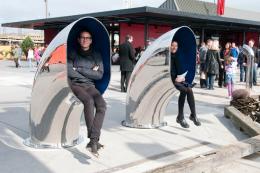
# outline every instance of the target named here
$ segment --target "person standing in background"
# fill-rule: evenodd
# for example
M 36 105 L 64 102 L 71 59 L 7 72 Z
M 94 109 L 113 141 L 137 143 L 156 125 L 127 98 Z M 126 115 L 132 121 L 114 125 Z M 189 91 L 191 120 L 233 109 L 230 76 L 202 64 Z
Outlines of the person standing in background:
M 204 41 L 201 45 L 201 48 L 199 49 L 200 65 L 200 86 L 201 88 L 205 88 L 207 87 L 206 76 L 206 57 L 208 49 L 211 47 L 213 41 L 210 39 L 207 40 L 207 45 L 205 45 Z
M 227 42 L 225 46 L 225 49 L 221 51 L 220 56 L 220 62 L 223 67 L 225 66 L 225 58 L 229 56 L 230 56 L 230 51 L 231 43 L 229 42 Z M 218 85 L 221 89 L 223 87 L 223 83 L 225 87 L 226 85 L 226 81 L 225 83 L 226 77 L 226 72 L 224 68 L 221 68 L 221 65 L 219 68 L 219 74 Z
M 33 57 L 34 59 L 34 52 L 32 48 L 29 48 L 28 53 L 28 58 L 27 56 L 28 62 L 28 66 L 29 68 L 33 67 L 32 62 Z
M 214 40 L 211 47 L 207 52 L 206 59 L 206 63 L 207 81 L 207 88 L 213 91 L 214 87 L 215 76 L 218 75 L 219 71 L 219 67 L 221 68 L 225 68 L 221 65 L 220 60 L 219 43 L 219 41 L 218 40 Z
M 133 39 L 134 38 L 130 35 L 127 35 L 125 39 L 125 42 L 119 46 L 119 56 L 121 75 L 121 92 L 126 92 L 127 90 L 129 80 L 134 67 L 135 57 L 135 51 L 132 45 Z
M 41 56 L 40 55 L 40 51 L 38 46 L 36 46 L 34 50 L 34 57 L 36 62 L 36 66 L 38 66 L 40 61 Z
M 255 41 L 252 39 L 250 39 L 248 43 L 248 46 L 252 48 L 254 53 L 254 58 L 253 73 L 253 85 L 255 85 L 256 87 L 257 83 L 257 70 L 259 61 L 258 52 L 257 54 L 257 49 L 254 45 Z
M 189 118 L 196 126 L 200 126 L 201 124 L 198 118 L 197 118 L 194 95 L 192 88 L 195 84 L 190 84 L 186 82 L 186 78 L 184 77 L 187 75 L 182 74 L 180 60 L 177 52 L 178 50 L 178 43 L 177 41 L 173 41 L 170 48 L 171 52 L 171 75 L 175 88 L 180 91 L 180 93 L 178 101 L 178 116 L 177 114 L 176 122 L 180 124 L 183 128 L 189 128 L 189 124 L 186 121 L 184 117 L 184 106 L 186 98 L 187 95 L 187 98 L 188 104 L 190 108 L 191 113 Z

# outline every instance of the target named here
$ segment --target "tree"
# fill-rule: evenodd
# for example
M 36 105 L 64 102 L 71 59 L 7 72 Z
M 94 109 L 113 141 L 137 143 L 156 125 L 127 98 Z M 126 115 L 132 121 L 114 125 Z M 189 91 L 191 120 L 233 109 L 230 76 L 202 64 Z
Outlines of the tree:
M 21 47 L 23 52 L 26 56 L 26 60 L 27 59 L 28 53 L 29 48 L 32 48 L 33 50 L 34 44 L 32 40 L 28 35 L 23 41 L 22 40 Z

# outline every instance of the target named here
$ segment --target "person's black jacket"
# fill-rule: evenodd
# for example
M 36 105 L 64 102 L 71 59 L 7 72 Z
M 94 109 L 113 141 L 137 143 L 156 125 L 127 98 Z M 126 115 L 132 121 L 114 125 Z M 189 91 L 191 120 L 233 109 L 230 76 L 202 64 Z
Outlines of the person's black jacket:
M 210 74 L 215 74 L 215 75 L 219 74 L 219 68 L 221 64 L 220 61 L 220 55 L 219 51 L 215 50 L 209 50 L 207 51 L 206 60 L 206 72 Z
M 181 74 L 180 65 L 179 59 L 176 54 L 171 53 L 171 76 L 174 83 L 176 81 L 174 80 L 178 77 L 176 76 Z
M 195 84 L 189 84 L 186 80 L 182 82 L 177 82 L 175 81 L 178 75 L 180 75 L 186 72 L 188 73 L 186 69 L 185 71 L 184 65 L 183 67 L 182 65 L 179 58 L 175 52 L 175 54 L 171 53 L 171 76 L 173 83 L 177 89 L 179 85 L 180 86 L 191 87 L 191 88 L 195 86 Z
M 94 85 L 94 81 L 102 79 L 104 69 L 101 55 L 97 52 L 91 51 L 92 50 L 87 51 L 79 50 L 78 52 L 74 51 L 69 54 L 68 61 L 68 76 L 70 80 L 71 83 L 77 85 Z M 97 71 L 93 70 L 94 65 L 95 66 L 98 65 L 99 67 Z
M 133 71 L 135 58 L 135 51 L 132 46 L 130 42 L 126 41 L 126 42 L 120 45 L 119 49 L 119 53 L 120 69 L 122 71 Z
M 237 61 L 239 65 L 243 65 L 243 63 L 247 63 L 247 58 L 241 51 L 238 56 L 238 57 Z

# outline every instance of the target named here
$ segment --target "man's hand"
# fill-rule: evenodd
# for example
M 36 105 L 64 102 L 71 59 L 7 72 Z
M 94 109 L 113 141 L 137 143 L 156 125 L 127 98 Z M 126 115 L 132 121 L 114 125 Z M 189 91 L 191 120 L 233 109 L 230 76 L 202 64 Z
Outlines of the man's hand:
M 96 64 L 93 68 L 94 71 L 97 71 L 99 68 L 98 64 L 97 66 Z
M 178 77 L 174 80 L 179 83 L 185 81 L 185 78 L 183 77 Z
M 73 69 L 75 72 L 77 68 L 73 67 Z

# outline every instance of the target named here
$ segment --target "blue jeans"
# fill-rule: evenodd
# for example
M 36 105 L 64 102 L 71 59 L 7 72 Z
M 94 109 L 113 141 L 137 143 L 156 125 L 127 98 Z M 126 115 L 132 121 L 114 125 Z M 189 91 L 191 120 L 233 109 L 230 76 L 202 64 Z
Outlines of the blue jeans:
M 240 82 L 244 82 L 243 81 L 245 82 L 246 81 L 246 77 L 247 67 L 242 65 L 241 63 L 240 68 Z
M 214 88 L 215 74 L 211 74 L 207 73 L 207 88 L 209 89 L 213 89 Z

